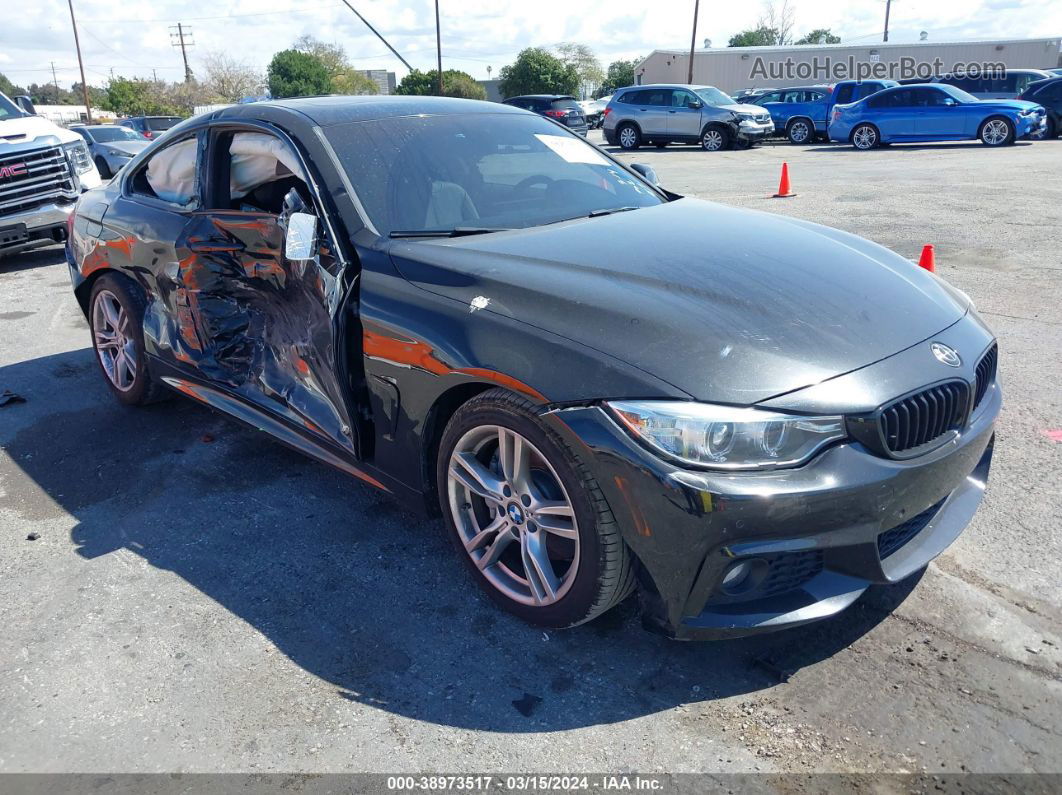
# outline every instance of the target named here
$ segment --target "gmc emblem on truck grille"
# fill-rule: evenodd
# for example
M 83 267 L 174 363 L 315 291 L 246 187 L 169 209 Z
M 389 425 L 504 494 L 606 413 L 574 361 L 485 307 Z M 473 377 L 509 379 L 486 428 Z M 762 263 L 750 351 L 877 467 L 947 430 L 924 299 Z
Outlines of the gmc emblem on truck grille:
M 0 166 L 0 179 L 5 179 L 28 175 L 28 170 L 25 163 L 15 163 L 6 165 Z

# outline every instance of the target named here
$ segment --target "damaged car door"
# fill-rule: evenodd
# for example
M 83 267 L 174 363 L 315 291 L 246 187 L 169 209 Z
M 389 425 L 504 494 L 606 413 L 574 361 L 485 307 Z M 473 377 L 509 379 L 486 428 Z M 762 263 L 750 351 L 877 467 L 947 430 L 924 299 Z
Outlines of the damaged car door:
M 203 379 L 259 409 L 278 416 L 304 433 L 358 455 L 357 436 L 337 360 L 336 312 L 340 305 L 341 265 L 297 154 L 279 138 L 257 131 L 214 130 L 209 139 L 203 209 L 192 213 L 176 244 L 182 254 L 175 280 L 181 339 L 192 349 L 190 359 Z M 289 234 L 298 234 L 300 245 L 286 245 Z M 290 229 L 294 217 L 298 230 Z

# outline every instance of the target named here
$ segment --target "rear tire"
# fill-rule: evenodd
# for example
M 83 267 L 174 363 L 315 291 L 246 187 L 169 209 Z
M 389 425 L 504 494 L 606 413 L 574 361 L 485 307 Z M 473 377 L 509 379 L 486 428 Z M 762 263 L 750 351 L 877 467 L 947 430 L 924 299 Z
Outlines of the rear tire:
M 94 161 L 102 179 L 109 179 L 114 176 L 106 162 L 101 156 L 97 156 Z
M 638 149 L 641 144 L 641 136 L 636 126 L 630 123 L 624 123 L 617 128 L 616 135 L 616 139 L 621 149 L 630 151 Z
M 143 337 L 143 320 L 146 302 L 139 287 L 129 279 L 115 273 L 107 273 L 98 278 L 92 288 L 89 304 L 89 322 L 97 361 L 106 382 L 117 399 L 125 405 L 144 405 L 170 397 L 169 391 L 150 374 Z
M 787 125 L 786 130 L 786 136 L 791 144 L 800 145 L 813 142 L 815 137 L 814 127 L 808 120 L 801 118 L 791 120 Z
M 503 389 L 492 389 L 471 399 L 457 410 L 443 432 L 436 463 L 439 502 L 452 542 L 477 582 L 500 607 L 532 624 L 556 628 L 569 627 L 588 621 L 624 600 L 634 589 L 632 558 L 606 500 L 588 468 L 554 431 L 537 419 L 533 403 Z
M 1009 145 L 1015 141 L 1015 127 L 1008 119 L 1001 117 L 991 117 L 983 122 L 978 132 L 978 137 L 985 145 L 993 147 Z

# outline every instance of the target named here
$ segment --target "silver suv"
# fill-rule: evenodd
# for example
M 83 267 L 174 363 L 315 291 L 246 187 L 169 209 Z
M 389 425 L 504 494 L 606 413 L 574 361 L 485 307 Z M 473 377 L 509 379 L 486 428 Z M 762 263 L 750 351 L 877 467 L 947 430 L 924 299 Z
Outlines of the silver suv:
M 603 129 L 607 143 L 632 151 L 643 144 L 653 144 L 661 148 L 672 142 L 699 143 L 706 151 L 718 151 L 734 145 L 744 148 L 758 142 L 774 132 L 774 125 L 768 111 L 755 105 L 735 104 L 733 99 L 714 87 L 660 84 L 627 87 L 616 92 L 606 108 Z

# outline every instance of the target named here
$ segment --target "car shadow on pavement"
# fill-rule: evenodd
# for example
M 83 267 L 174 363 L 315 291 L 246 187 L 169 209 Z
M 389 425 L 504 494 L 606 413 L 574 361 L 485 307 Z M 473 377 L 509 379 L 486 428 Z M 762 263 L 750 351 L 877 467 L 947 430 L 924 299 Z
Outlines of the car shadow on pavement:
M 714 643 L 675 643 L 643 631 L 634 598 L 588 625 L 564 631 L 545 631 L 528 626 L 496 609 L 467 575 L 438 522 L 420 519 L 371 487 L 310 460 L 183 398 L 135 410 L 117 405 L 103 384 L 89 348 L 0 367 L 0 385 L 11 385 L 28 401 L 0 409 L 0 443 L 17 468 L 6 477 L 7 506 L 28 521 L 75 518 L 70 547 L 86 567 L 114 567 L 107 557 L 122 549 L 136 554 L 152 566 L 176 574 L 200 593 L 188 595 L 181 636 L 204 638 L 195 654 L 212 655 L 208 632 L 197 633 L 196 621 L 214 621 L 200 594 L 246 622 L 303 670 L 335 686 L 337 698 L 436 724 L 499 732 L 554 731 L 626 720 L 685 705 L 766 690 L 844 649 L 880 623 L 916 584 L 872 590 L 843 615 L 812 626 L 773 635 Z M 130 614 L 112 618 L 139 621 L 136 592 L 123 594 Z M 144 627 L 143 643 L 159 632 L 167 643 L 171 629 Z
M 43 247 L 6 255 L 0 258 L 0 274 L 10 273 L 55 265 L 57 260 L 63 260 L 62 248 L 58 245 L 51 244 Z

